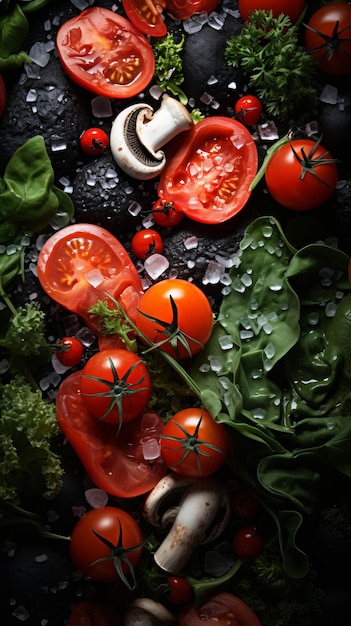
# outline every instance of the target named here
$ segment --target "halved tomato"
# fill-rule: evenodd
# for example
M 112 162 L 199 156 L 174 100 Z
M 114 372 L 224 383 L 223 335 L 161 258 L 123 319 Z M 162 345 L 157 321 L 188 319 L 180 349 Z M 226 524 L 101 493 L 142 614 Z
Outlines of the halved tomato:
M 81 12 L 79 16 L 67 20 L 60 28 L 57 35 L 57 50 L 64 69 L 71 79 L 87 90 L 111 98 L 129 98 L 141 92 L 149 83 L 153 77 L 155 61 L 152 48 L 141 31 L 134 26 L 131 22 L 113 11 L 100 7 L 94 7 Z
M 219 2 L 219 0 L 166 0 L 167 10 L 173 17 L 182 20 L 186 19 L 197 13 L 205 12 L 210 13 L 215 9 Z
M 240 122 L 226 117 L 214 116 L 203 119 L 172 144 L 168 158 L 168 162 L 161 174 L 158 190 L 159 198 L 167 202 L 174 202 L 179 210 L 183 211 L 185 215 L 196 221 L 215 224 L 228 220 L 236 214 L 244 207 L 250 196 L 249 187 L 257 171 L 258 159 L 257 150 L 251 134 Z
M 165 7 L 165 2 L 162 0 L 122 0 L 123 7 L 130 21 L 142 32 L 148 35 L 156 37 L 162 37 L 167 34 L 167 27 L 163 18 L 162 17 L 162 11 Z
M 118 301 L 131 319 L 136 319 L 136 310 L 143 291 L 139 275 L 127 252 L 120 242 L 106 230 L 93 224 L 78 224 L 68 226 L 60 230 L 50 237 L 41 250 L 37 263 L 38 277 L 43 288 L 50 297 L 70 311 L 80 316 L 95 334 L 99 335 L 99 328 L 96 319 L 88 314 L 89 309 L 100 300 L 107 300 L 106 292 Z
M 112 496 L 129 498 L 141 495 L 151 490 L 166 473 L 166 467 L 160 458 L 152 458 L 158 454 L 156 444 L 163 429 L 163 423 L 160 417 L 154 412 L 146 412 L 134 420 L 123 424 L 118 432 L 116 425 L 96 420 L 86 409 L 80 393 L 81 379 L 81 372 L 75 372 L 66 378 L 60 385 L 56 400 L 56 406 L 57 418 L 60 428 L 80 459 L 89 476 L 96 485 Z
M 250 607 L 238 597 L 229 593 L 221 592 L 206 602 L 206 603 L 196 610 L 193 606 L 189 605 L 180 611 L 179 620 L 179 626 L 206 626 L 207 624 L 217 626 L 261 626 L 260 621 Z

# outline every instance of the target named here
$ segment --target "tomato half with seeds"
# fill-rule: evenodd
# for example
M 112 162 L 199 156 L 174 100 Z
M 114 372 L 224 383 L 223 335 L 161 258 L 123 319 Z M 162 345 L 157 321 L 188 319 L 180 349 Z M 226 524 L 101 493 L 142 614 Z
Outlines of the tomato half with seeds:
M 194 284 L 182 279 L 166 279 L 154 284 L 146 290 L 140 301 L 137 312 L 136 325 L 141 332 L 150 342 L 177 359 L 190 357 L 199 352 L 209 339 L 212 331 L 213 323 L 213 312 L 208 299 L 204 293 Z
M 207 410 L 197 407 L 182 410 L 172 416 L 166 424 L 161 437 L 161 455 L 165 463 L 173 472 L 190 477 L 206 477 L 215 473 L 225 461 L 229 446 L 229 437 L 225 427 L 214 420 Z
M 247 21 L 251 12 L 258 10 L 273 10 L 273 17 L 277 17 L 282 13 L 288 16 L 293 24 L 295 23 L 302 13 L 305 5 L 305 0 L 238 0 L 238 8 L 241 16 L 244 21 Z
M 305 39 L 306 50 L 311 54 L 317 63 L 320 70 L 327 74 L 339 76 L 345 76 L 351 74 L 351 5 L 346 2 L 332 2 L 317 10 L 311 17 L 306 26 Z
M 310 210 L 320 206 L 328 200 L 335 190 L 338 178 L 336 163 L 327 150 L 318 142 L 308 139 L 296 139 L 282 145 L 272 155 L 268 163 L 265 174 L 265 178 L 268 190 L 277 202 L 288 209 L 300 211 Z
M 160 456 L 157 443 L 164 427 L 163 421 L 155 411 L 147 411 L 135 419 L 122 425 L 118 433 L 115 425 L 96 420 L 86 409 L 80 394 L 81 372 L 75 372 L 63 380 L 58 390 L 56 401 L 56 410 L 58 423 L 63 433 L 76 453 L 89 476 L 96 486 L 113 496 L 125 498 L 131 498 L 148 493 L 166 473 L 166 467 Z
M 60 28 L 57 35 L 57 50 L 62 66 L 71 79 L 86 90 L 110 98 L 129 98 L 141 92 L 149 83 L 153 77 L 155 64 L 153 50 L 143 34 L 128 20 L 113 11 L 100 7 L 94 7 L 81 12 L 78 16 L 66 21 Z
M 164 37 L 167 33 L 167 27 L 162 15 L 162 11 L 165 7 L 165 2 L 162 0 L 122 0 L 123 7 L 130 21 L 142 32 L 148 35 L 156 37 Z
M 151 394 L 152 386 L 150 374 L 139 356 L 126 349 L 111 349 L 99 351 L 90 358 L 84 366 L 81 373 L 80 391 L 83 402 L 87 409 L 96 419 L 121 426 L 121 424 L 133 420 L 145 410 Z
M 193 220 L 205 223 L 220 223 L 229 219 L 238 213 L 246 204 L 250 196 L 249 188 L 257 170 L 258 159 L 256 146 L 250 133 L 244 125 L 234 119 L 218 116 L 203 119 L 172 143 L 168 157 L 168 162 L 161 174 L 158 194 L 161 200 L 175 203 L 178 209 Z
M 188 605 L 180 610 L 178 619 L 179 626 L 204 626 L 207 624 L 217 626 L 262 626 L 256 615 L 248 605 L 238 597 L 228 593 L 223 592 L 215 595 L 199 608 L 195 609 L 192 605 Z
M 211 13 L 215 9 L 219 2 L 219 0 L 166 0 L 167 10 L 172 16 L 180 20 L 184 20 L 190 17 L 196 13 L 206 12 Z
M 91 509 L 76 523 L 71 534 L 70 543 L 70 554 L 73 562 L 79 571 L 85 576 L 99 582 L 114 582 L 120 579 L 131 588 L 134 588 L 133 577 L 134 568 L 140 561 L 142 554 L 142 548 L 143 536 L 138 524 L 130 514 L 120 508 L 109 506 L 96 509 Z
M 100 332 L 98 321 L 89 314 L 89 308 L 101 299 L 110 302 L 105 293 L 109 294 L 118 301 L 131 319 L 135 319 L 137 307 L 143 291 L 139 275 L 127 252 L 120 242 L 106 230 L 93 224 L 78 224 L 65 227 L 52 235 L 44 245 L 39 255 L 37 266 L 39 280 L 43 288 L 49 296 L 70 311 L 79 315 L 97 336 Z

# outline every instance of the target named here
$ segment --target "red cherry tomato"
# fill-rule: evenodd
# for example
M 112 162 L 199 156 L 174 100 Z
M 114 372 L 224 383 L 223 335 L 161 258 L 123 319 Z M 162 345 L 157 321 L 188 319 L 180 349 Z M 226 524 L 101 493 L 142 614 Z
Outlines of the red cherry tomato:
M 167 10 L 172 16 L 180 20 L 184 20 L 196 13 L 204 12 L 211 13 L 215 9 L 218 4 L 219 0 L 166 0 Z
M 238 3 L 239 12 L 243 20 L 247 21 L 251 11 L 260 10 L 273 10 L 273 17 L 278 17 L 282 12 L 289 17 L 292 23 L 295 23 L 302 13 L 305 5 L 305 0 L 239 0 Z
M 176 604 L 184 604 L 188 602 L 192 599 L 193 595 L 193 589 L 191 585 L 186 578 L 171 576 L 166 579 L 170 587 L 170 592 L 168 595 L 168 599 L 171 603 Z
M 239 122 L 230 118 L 214 116 L 202 120 L 181 136 L 176 138 L 169 149 L 168 162 L 162 172 L 158 189 L 159 198 L 167 202 L 172 202 L 190 218 L 203 223 L 220 223 L 234 216 L 244 207 L 250 196 L 249 186 L 256 174 L 258 161 L 257 150 L 250 132 Z
M 123 7 L 129 19 L 141 32 L 154 37 L 162 37 L 167 34 L 167 27 L 163 18 L 162 17 L 162 11 L 166 6 L 164 0 L 122 0 Z
M 82 400 L 87 410 L 97 419 L 107 423 L 120 424 L 133 420 L 145 410 L 151 394 L 152 384 L 148 370 L 139 356 L 126 349 L 101 350 L 91 357 L 84 366 L 81 373 L 80 390 Z
M 206 344 L 211 334 L 213 325 L 213 312 L 207 297 L 196 285 L 185 280 L 179 279 L 165 279 L 149 287 L 142 297 L 138 307 L 136 324 L 139 329 L 150 341 L 159 345 L 160 349 L 170 354 L 175 358 L 186 358 L 195 354 Z
M 77 522 L 71 534 L 70 543 L 70 554 L 73 562 L 79 571 L 85 576 L 99 582 L 114 582 L 124 577 L 132 579 L 132 570 L 139 562 L 141 558 L 143 537 L 138 524 L 130 514 L 119 508 L 110 506 L 97 509 L 91 509 Z M 111 546 L 106 545 L 107 541 Z
M 335 190 L 338 178 L 337 167 L 330 154 L 318 143 L 309 139 L 296 139 L 281 146 L 272 156 L 268 163 L 265 174 L 265 178 L 268 190 L 277 202 L 288 209 L 301 211 L 314 209 L 328 200 Z
M 149 459 L 148 444 L 151 448 L 162 432 L 164 425 L 160 417 L 154 411 L 147 411 L 134 420 L 123 424 L 117 436 L 116 425 L 97 421 L 85 408 L 80 392 L 81 372 L 76 372 L 66 378 L 59 387 L 56 399 L 57 420 L 62 431 L 78 456 L 86 471 L 96 485 L 110 495 L 125 498 L 133 498 L 150 491 L 164 475 L 166 471 L 166 465 L 158 459 Z
M 6 108 L 7 97 L 7 93 L 5 84 L 2 77 L 0 75 L 0 116 L 1 118 L 4 113 Z
M 87 90 L 109 98 L 129 98 L 138 94 L 147 86 L 153 77 L 155 64 L 153 50 L 143 34 L 128 20 L 113 11 L 100 7 L 93 7 L 83 11 L 77 16 L 66 21 L 59 30 L 57 36 L 57 49 L 62 66 L 71 79 Z
M 141 229 L 133 236 L 131 242 L 131 246 L 132 250 L 136 256 L 140 259 L 145 260 L 149 256 L 155 253 L 162 253 L 164 248 L 162 238 L 160 234 L 156 231 L 152 229 Z
M 330 75 L 345 76 L 351 73 L 351 5 L 346 2 L 331 2 L 317 10 L 312 16 L 308 22 L 305 34 L 305 42 L 306 48 L 316 61 L 320 70 Z
M 166 423 L 161 440 L 161 455 L 167 466 L 175 472 L 184 476 L 197 477 L 206 477 L 214 474 L 225 461 L 229 445 L 228 433 L 223 425 L 215 421 L 207 410 L 199 408 L 189 408 L 178 412 Z
M 260 505 L 259 503 L 250 492 L 245 489 L 239 489 L 233 494 L 232 506 L 233 512 L 236 517 L 241 520 L 252 520 L 257 515 L 260 510 Z
M 204 626 L 208 625 L 219 626 L 261 626 L 260 622 L 255 614 L 249 606 L 239 598 L 231 594 L 222 592 L 214 596 L 199 608 L 197 610 L 190 604 L 180 610 L 178 626 Z
M 99 128 L 89 128 L 82 133 L 80 137 L 80 144 L 81 148 L 85 154 L 92 156 L 100 155 L 106 152 L 109 146 L 109 138 L 107 134 L 103 129 Z
M 59 341 L 59 345 L 64 349 L 56 351 L 56 357 L 60 363 L 67 367 L 73 367 L 79 364 L 83 356 L 84 350 L 82 343 L 74 337 L 65 337 Z
M 94 333 L 99 337 L 100 329 L 97 320 L 89 314 L 90 307 L 100 299 L 106 300 L 106 293 L 117 299 L 130 318 L 135 320 L 136 311 L 142 292 L 142 285 L 137 271 L 125 249 L 118 240 L 107 231 L 93 224 L 77 224 L 63 228 L 49 238 L 40 252 L 37 264 L 39 280 L 43 288 L 49 296 L 70 311 L 80 316 Z
M 248 526 L 242 528 L 238 530 L 234 537 L 233 542 L 233 547 L 234 551 L 239 558 L 244 559 L 253 558 L 259 555 L 263 548 L 264 543 L 262 534 L 257 529 L 255 526 Z
M 152 208 L 152 215 L 154 220 L 159 226 L 167 228 L 171 228 L 177 225 L 182 221 L 184 217 L 184 213 L 176 208 L 173 202 L 168 202 L 158 199 L 154 204 Z
M 262 105 L 260 100 L 255 96 L 247 94 L 238 99 L 235 105 L 235 113 L 238 120 L 247 126 L 251 126 L 255 124 L 260 120 L 262 113 Z

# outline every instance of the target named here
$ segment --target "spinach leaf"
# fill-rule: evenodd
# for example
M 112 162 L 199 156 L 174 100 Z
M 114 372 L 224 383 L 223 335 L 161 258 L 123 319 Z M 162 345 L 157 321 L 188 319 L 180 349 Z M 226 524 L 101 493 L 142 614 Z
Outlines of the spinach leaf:
M 0 16 L 0 73 L 4 70 L 11 70 L 19 67 L 25 62 L 31 62 L 30 58 L 25 52 L 20 50 L 21 45 L 29 30 L 28 20 L 17 3 L 9 11 Z

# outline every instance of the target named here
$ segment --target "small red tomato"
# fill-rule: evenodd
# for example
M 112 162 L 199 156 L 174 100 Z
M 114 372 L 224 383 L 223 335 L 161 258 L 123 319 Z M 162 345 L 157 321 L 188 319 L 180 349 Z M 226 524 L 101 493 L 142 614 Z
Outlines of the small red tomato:
M 169 202 L 159 199 L 153 204 L 152 210 L 152 215 L 154 220 L 159 226 L 167 228 L 171 228 L 177 225 L 182 221 L 184 217 L 184 213 L 178 209 L 176 207 L 173 202 Z
M 239 121 L 248 126 L 252 126 L 258 122 L 262 114 L 262 105 L 260 100 L 255 96 L 247 94 L 238 99 L 235 105 L 235 114 Z
M 80 139 L 80 144 L 81 148 L 85 154 L 92 156 L 97 156 L 102 154 L 106 152 L 109 147 L 109 138 L 107 134 L 103 129 L 99 128 L 90 128 L 82 132 Z
M 142 229 L 137 232 L 133 237 L 131 243 L 131 247 L 134 254 L 140 259 L 145 260 L 149 256 L 155 253 L 162 253 L 163 249 L 163 243 L 161 235 L 156 231 L 152 229 Z
M 4 113 L 6 108 L 7 96 L 6 87 L 2 77 L 0 75 L 0 116 L 1 118 Z
M 78 339 L 74 337 L 65 337 L 59 341 L 59 345 L 63 348 L 56 351 L 56 356 L 59 362 L 63 365 L 67 367 L 72 367 L 79 364 L 83 356 L 84 350 L 82 343 Z
M 170 591 L 167 598 L 171 603 L 176 604 L 183 604 L 188 602 L 192 599 L 193 595 L 193 590 L 191 585 L 186 578 L 178 577 L 174 576 L 170 576 L 167 580 L 170 587 Z
M 246 526 L 237 531 L 234 537 L 233 543 L 233 547 L 234 551 L 239 558 L 244 559 L 253 558 L 259 555 L 263 548 L 263 537 L 259 530 L 254 526 Z
M 234 494 L 232 504 L 233 512 L 238 519 L 243 520 L 252 520 L 258 513 L 260 509 L 260 505 L 259 503 L 250 492 L 245 489 L 238 489 Z

